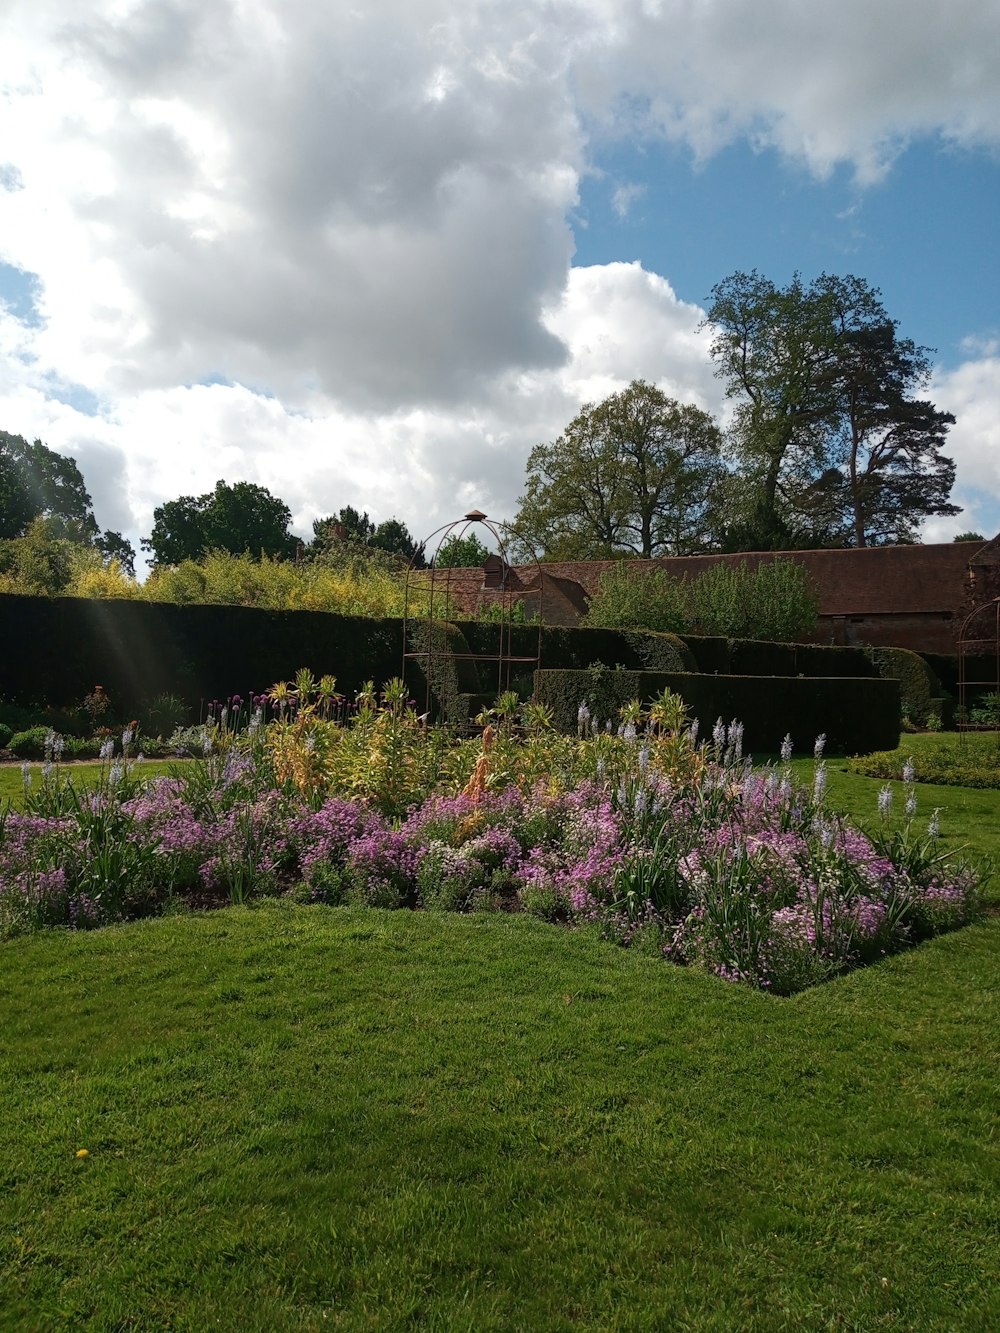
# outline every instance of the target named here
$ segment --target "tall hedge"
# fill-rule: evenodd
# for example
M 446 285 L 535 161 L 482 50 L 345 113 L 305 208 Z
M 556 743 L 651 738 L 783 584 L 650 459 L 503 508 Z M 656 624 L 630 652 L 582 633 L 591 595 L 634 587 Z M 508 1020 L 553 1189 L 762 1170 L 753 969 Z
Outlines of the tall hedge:
M 576 730 L 579 705 L 585 699 L 594 718 L 616 721 L 621 705 L 636 697 L 647 703 L 666 687 L 681 695 L 705 736 L 720 716 L 727 722 L 736 719 L 745 725 L 745 748 L 758 753 L 776 753 L 785 735 L 790 734 L 799 753 L 810 751 L 818 734 L 825 733 L 830 752 L 861 753 L 897 747 L 900 729 L 899 682 L 893 679 L 838 678 L 786 678 L 621 671 L 540 671 L 535 678 L 539 700 L 552 707 L 558 729 L 571 733 Z
M 148 700 L 162 693 L 174 694 L 193 706 L 238 692 L 245 696 L 293 675 L 302 666 L 336 675 L 339 689 L 352 695 L 368 678 L 379 684 L 400 673 L 402 661 L 401 621 L 337 616 L 322 612 L 278 611 L 215 605 L 187 605 L 133 601 L 0 595 L 0 697 L 63 706 L 76 704 L 99 683 L 121 714 L 134 714 Z

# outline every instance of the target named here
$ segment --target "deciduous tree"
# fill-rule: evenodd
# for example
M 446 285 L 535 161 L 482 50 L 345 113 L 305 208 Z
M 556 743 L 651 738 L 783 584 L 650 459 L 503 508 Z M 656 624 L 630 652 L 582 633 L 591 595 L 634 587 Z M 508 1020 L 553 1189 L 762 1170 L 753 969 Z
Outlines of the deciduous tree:
M 644 557 L 689 554 L 711 545 L 716 487 L 722 476 L 719 430 L 711 416 L 695 406 L 680 404 L 649 383 L 639 380 L 600 403 L 586 405 L 554 443 L 535 447 L 529 458 L 527 484 L 514 525 L 524 542 L 549 558 L 604 558 L 625 552 Z
M 248 553 L 252 556 L 289 557 L 294 554 L 295 542 L 288 532 L 291 514 L 287 505 L 263 487 L 245 481 L 231 485 L 220 479 L 213 491 L 198 497 L 184 496 L 155 508 L 152 535 L 140 542 L 158 565 L 176 565 L 187 559 L 197 560 L 210 550 L 224 550 L 236 555 Z
M 742 507 L 730 521 L 723 543 L 729 549 L 786 549 L 791 546 L 854 545 L 913 540 L 921 518 L 960 512 L 949 500 L 955 466 L 940 452 L 953 417 L 913 394 L 926 386 L 929 370 L 928 350 L 900 337 L 877 292 L 862 279 L 824 274 L 807 286 L 798 275 L 783 289 L 755 272 L 733 274 L 714 288 L 706 322 L 713 334 L 711 353 L 736 409 L 728 440 L 730 457 L 744 481 Z

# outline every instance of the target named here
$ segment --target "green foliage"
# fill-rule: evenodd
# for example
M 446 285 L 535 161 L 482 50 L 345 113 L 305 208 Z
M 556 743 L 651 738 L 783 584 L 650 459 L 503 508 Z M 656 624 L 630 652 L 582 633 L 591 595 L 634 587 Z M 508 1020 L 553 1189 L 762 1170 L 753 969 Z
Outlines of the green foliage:
M 929 350 L 897 336 L 897 325 L 884 310 L 879 292 L 858 278 L 824 274 L 807 286 L 797 273 L 784 289 L 754 271 L 734 273 L 714 287 L 706 322 L 713 332 L 712 352 L 717 371 L 737 405 L 728 445 L 741 473 L 734 495 L 744 505 L 726 533 L 726 549 L 787 549 L 796 545 L 866 545 L 915 539 L 918 521 L 928 515 L 960 512 L 947 500 L 954 480 L 954 463 L 939 453 L 954 417 L 913 396 L 926 385 L 930 370 Z
M 481 568 L 489 555 L 489 550 L 473 531 L 464 530 L 451 533 L 442 543 L 433 557 L 433 565 L 438 568 Z
M 893 678 L 899 680 L 902 713 L 917 725 L 924 725 L 930 716 L 940 714 L 940 702 L 941 686 L 925 659 L 917 653 L 901 648 L 878 648 L 871 651 L 872 660 L 880 675 L 885 679 Z
M 37 440 L 30 444 L 22 437 L 0 430 L 0 538 L 17 538 L 25 535 L 36 519 L 47 519 L 53 536 L 79 543 L 91 543 L 100 533 L 92 511 L 92 502 L 77 464 L 73 458 L 58 454 Z
M 296 543 L 287 530 L 292 516 L 287 505 L 263 487 L 247 482 L 228 483 L 219 479 L 213 492 L 198 496 L 182 496 L 155 508 L 153 532 L 140 543 L 152 556 L 156 565 L 177 565 L 186 560 L 198 560 L 214 549 L 237 555 L 287 557 L 294 554 Z
M 957 535 L 953 538 L 953 542 L 957 543 L 964 542 L 976 542 L 982 544 L 988 540 L 982 533 L 975 531 L 968 531 Z
M 416 677 L 414 688 L 423 710 L 430 707 L 437 717 L 449 720 L 456 719 L 456 708 L 466 721 L 478 708 L 469 714 L 470 700 L 475 700 L 482 688 L 476 662 L 470 655 L 470 646 L 461 628 L 454 623 L 435 620 L 417 620 L 408 624 L 409 651 L 416 655 L 413 660 Z
M 13 734 L 12 730 L 6 723 L 0 723 L 0 749 L 6 748 L 10 739 Z
M 1000 694 L 994 691 L 981 694 L 968 710 L 968 721 L 975 725 L 991 727 L 995 728 L 1000 727 Z
M 698 667 L 693 653 L 684 640 L 677 634 L 667 631 L 641 632 L 626 632 L 621 636 L 634 655 L 634 661 L 646 671 L 679 672 L 698 671 Z
M 168 692 L 163 692 L 153 697 L 142 711 L 140 720 L 142 734 L 154 737 L 170 737 L 188 721 L 190 710 L 183 700 Z
M 874 778 L 900 780 L 905 765 L 912 764 L 915 782 L 952 786 L 961 786 L 977 789 L 1000 789 L 1000 746 L 995 735 L 971 734 L 908 738 L 900 747 L 851 759 L 850 764 L 851 771 Z
M 0 590 L 28 595 L 56 595 L 65 589 L 71 580 L 74 562 L 74 544 L 64 537 L 57 535 L 51 520 L 39 517 L 31 521 L 24 535 L 14 539 L 0 542 Z
M 734 675 L 788 677 L 797 675 L 797 645 L 764 640 L 746 639 L 735 639 L 730 642 L 730 673 Z
M 343 568 L 353 563 L 362 570 L 372 561 L 378 567 L 396 569 L 411 562 L 418 568 L 424 567 L 423 549 L 413 538 L 405 524 L 393 517 L 375 526 L 367 512 L 361 513 L 351 506 L 343 506 L 336 515 L 313 521 L 314 538 L 306 553 L 306 558 L 320 561 L 336 568 Z
M 549 559 L 604 559 L 626 550 L 638 555 L 688 554 L 701 549 L 710 541 L 714 515 L 713 499 L 723 470 L 719 455 L 721 437 L 713 418 L 698 408 L 673 401 L 651 384 L 638 380 L 598 404 L 586 404 L 555 443 L 537 446 L 529 456 L 527 485 L 514 525 L 527 552 L 543 551 Z
M 51 728 L 44 726 L 35 726 L 26 730 L 14 733 L 10 736 L 7 747 L 15 755 L 20 758 L 41 758 L 45 754 L 47 738 L 51 735 Z
M 598 588 L 590 600 L 584 626 L 620 629 L 641 629 L 679 634 L 692 629 L 690 583 L 685 579 L 677 579 L 660 570 L 639 572 L 622 561 L 601 575 Z
M 675 579 L 661 570 L 633 571 L 623 564 L 602 575 L 597 592 L 591 600 L 585 624 L 592 626 L 653 629 L 713 636 L 791 641 L 814 629 L 819 603 L 816 587 L 804 567 L 789 559 L 766 560 L 751 568 L 744 563 L 735 566 L 720 562 L 694 578 Z

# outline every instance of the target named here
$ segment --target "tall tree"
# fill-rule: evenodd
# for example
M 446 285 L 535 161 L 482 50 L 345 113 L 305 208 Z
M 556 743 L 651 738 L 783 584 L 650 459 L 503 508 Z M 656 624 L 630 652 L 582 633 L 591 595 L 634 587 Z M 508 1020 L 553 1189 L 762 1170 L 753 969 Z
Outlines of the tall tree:
M 456 532 L 448 536 L 441 544 L 434 558 L 434 565 L 439 568 L 468 568 L 481 567 L 489 556 L 489 551 L 474 531 L 464 531 L 461 536 Z
M 526 545 L 552 558 L 600 558 L 626 552 L 645 557 L 667 554 L 689 554 L 711 544 L 716 488 L 724 473 L 720 457 L 721 435 L 712 417 L 696 407 L 675 402 L 651 384 L 638 380 L 597 405 L 587 404 L 553 444 L 536 446 L 529 457 L 527 484 L 514 525 Z
M 141 546 L 152 554 L 156 565 L 178 564 L 186 559 L 200 559 L 207 551 L 215 549 L 254 556 L 289 557 L 294 554 L 295 542 L 287 530 L 292 517 L 288 506 L 265 488 L 252 483 L 240 482 L 231 485 L 220 479 L 213 491 L 197 497 L 183 496 L 155 508 L 153 530 L 150 537 L 142 539 Z
M 395 518 L 385 520 L 376 526 L 366 512 L 361 513 L 349 505 L 341 508 L 338 513 L 312 522 L 314 537 L 309 549 L 308 558 L 336 556 L 338 547 L 346 545 L 351 548 L 346 554 L 357 555 L 360 549 L 378 551 L 405 561 L 413 561 L 421 568 L 423 547 L 414 540 L 405 523 Z
M 727 445 L 745 481 L 743 508 L 727 534 L 728 549 L 781 549 L 796 545 L 863 545 L 890 540 L 912 540 L 921 517 L 959 512 L 947 501 L 954 478 L 954 465 L 940 453 L 952 416 L 910 395 L 926 384 L 929 368 L 927 350 L 897 336 L 897 323 L 887 315 L 879 292 L 861 279 L 824 274 L 807 286 L 797 274 L 783 290 L 755 271 L 735 273 L 714 287 L 706 321 L 713 334 L 711 350 L 720 377 L 737 404 Z
M 838 347 L 836 383 L 840 413 L 841 449 L 853 546 L 915 541 L 920 520 L 931 515 L 950 516 L 961 512 L 960 507 L 948 502 L 955 476 L 954 461 L 940 453 L 955 417 L 928 401 L 910 396 L 926 384 L 931 370 L 927 350 L 897 336 L 895 321 L 887 320 L 881 323 L 842 329 Z
M 93 513 L 92 501 L 76 461 L 52 450 L 37 439 L 31 443 L 22 437 L 0 431 L 0 536 L 10 538 L 25 535 L 36 518 L 50 519 L 49 529 L 53 536 L 91 545 L 100 531 Z

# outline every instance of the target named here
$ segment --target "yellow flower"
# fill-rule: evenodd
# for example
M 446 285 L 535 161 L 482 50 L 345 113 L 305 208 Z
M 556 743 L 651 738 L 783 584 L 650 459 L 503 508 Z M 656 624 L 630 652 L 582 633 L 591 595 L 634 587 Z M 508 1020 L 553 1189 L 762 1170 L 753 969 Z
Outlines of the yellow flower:
M 80 1159 L 84 1159 L 90 1156 L 89 1150 L 85 1148 L 81 1148 L 75 1154 L 76 1158 Z

